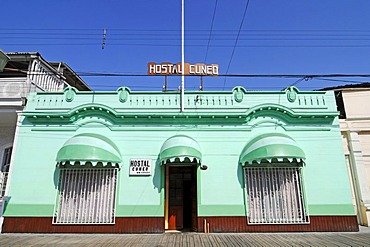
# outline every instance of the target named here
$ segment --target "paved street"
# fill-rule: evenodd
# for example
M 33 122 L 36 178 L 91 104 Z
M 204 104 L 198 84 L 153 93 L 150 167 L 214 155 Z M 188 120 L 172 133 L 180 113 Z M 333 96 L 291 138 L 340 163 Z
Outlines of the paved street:
M 188 233 L 143 234 L 48 234 L 0 234 L 0 247 L 11 246 L 131 246 L 191 246 L 370 246 L 370 228 L 361 227 L 359 232 L 353 233 L 346 232 L 344 233 L 264 233 L 212 234 Z

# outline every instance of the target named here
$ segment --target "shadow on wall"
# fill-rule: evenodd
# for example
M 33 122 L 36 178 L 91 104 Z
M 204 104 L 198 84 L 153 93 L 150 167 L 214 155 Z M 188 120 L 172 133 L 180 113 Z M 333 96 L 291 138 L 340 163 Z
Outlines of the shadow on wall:
M 242 165 L 238 163 L 237 166 L 237 175 L 238 181 L 242 189 L 246 188 L 245 187 L 244 174 L 244 170 Z
M 161 191 L 164 187 L 164 186 L 161 181 L 162 181 L 162 170 L 164 169 L 159 160 L 159 155 L 158 157 L 154 167 L 154 172 L 152 181 L 153 183 L 154 188 L 158 190 L 158 192 L 162 192 Z M 59 181 L 60 172 L 60 168 L 57 166 L 55 166 L 53 177 L 53 181 L 55 189 L 57 189 Z
M 58 185 L 59 179 L 60 170 L 58 166 L 55 166 L 53 178 L 53 181 L 54 183 L 55 188 L 56 190 Z
M 162 181 L 162 171 L 164 168 L 165 167 L 161 165 L 159 154 L 158 156 L 154 167 L 154 169 L 153 180 L 152 178 L 154 188 L 158 190 L 158 192 L 159 194 L 164 187 L 164 184 L 160 181 Z

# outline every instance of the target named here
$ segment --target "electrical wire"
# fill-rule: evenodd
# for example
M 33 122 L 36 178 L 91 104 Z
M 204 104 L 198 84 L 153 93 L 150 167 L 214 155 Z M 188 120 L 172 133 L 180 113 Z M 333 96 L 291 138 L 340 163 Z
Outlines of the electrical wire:
M 358 49 L 365 48 L 370 48 L 370 44 L 343 45 L 336 44 L 328 45 L 303 45 L 305 44 L 299 45 L 278 45 L 238 45 L 235 47 L 241 48 L 354 48 Z M 4 46 L 97 46 L 101 47 L 101 42 L 94 43 L 2 43 L 3 48 L 4 50 Z M 182 45 L 170 44 L 155 44 L 133 43 L 110 43 L 109 46 L 126 46 L 133 47 L 137 46 L 142 47 L 142 46 L 149 47 L 179 47 Z M 221 48 L 225 48 L 234 47 L 233 45 L 210 45 L 210 47 Z M 199 45 L 187 44 L 186 47 L 203 47 L 206 45 Z
M 200 36 L 204 36 L 205 40 L 209 40 L 209 33 L 212 33 L 212 37 L 235 37 L 239 32 L 239 36 L 273 36 L 298 36 L 321 37 L 333 37 L 337 36 L 350 37 L 356 36 L 359 37 L 367 37 L 370 35 L 370 31 L 357 31 L 340 30 L 336 31 L 330 30 L 314 30 L 310 31 L 300 30 L 239 30 L 215 30 L 212 25 L 210 30 L 187 30 L 187 35 L 196 37 Z M 68 36 L 68 38 L 83 36 L 92 36 L 101 37 L 101 29 L 96 32 L 63 32 L 58 31 L 54 32 L 20 32 L 11 30 L 13 31 L 0 32 L 0 36 L 6 38 L 10 35 L 18 36 L 22 35 L 26 37 L 38 36 Z M 110 36 L 121 36 L 125 37 L 130 36 L 161 36 L 166 38 L 172 36 L 177 37 L 180 31 L 176 30 L 171 31 L 169 30 L 132 30 L 129 32 L 119 33 L 110 30 Z
M 294 86 L 301 82 L 308 79 L 305 79 L 309 77 L 303 77 L 305 78 L 301 78 L 296 81 L 289 86 Z
M 370 32 L 370 30 L 366 29 L 250 29 L 248 30 L 242 30 L 242 32 L 346 32 L 351 33 L 366 32 Z M 78 32 L 85 31 L 93 31 L 100 32 L 105 27 L 93 28 L 21 28 L 11 27 L 13 28 L 0 27 L 0 31 L 5 30 L 16 32 L 17 31 L 24 31 L 28 32 L 35 31 L 74 31 Z M 133 31 L 138 32 L 157 32 L 161 31 L 166 32 L 179 32 L 179 29 L 142 29 L 134 28 L 136 29 L 128 28 L 109 28 L 109 30 L 121 32 Z M 187 31 L 198 32 L 209 32 L 211 29 L 187 29 Z M 214 31 L 225 32 L 237 32 L 239 29 L 232 30 L 234 29 L 218 29 Z
M 366 30 L 276 30 L 241 30 L 240 26 L 238 30 L 218 30 L 214 29 L 214 23 L 217 6 L 216 0 L 210 30 L 191 30 L 187 31 L 187 39 L 190 43 L 185 45 L 188 47 L 206 47 L 205 61 L 207 59 L 210 47 L 221 48 L 233 47 L 233 50 L 230 61 L 230 67 L 236 48 L 339 48 L 369 48 L 370 31 Z M 28 45 L 39 46 L 101 46 L 101 29 L 14 29 L 0 28 L 0 41 L 3 46 L 24 46 Z M 180 45 L 168 42 L 178 39 L 179 30 L 116 29 L 112 29 L 113 31 L 108 34 L 111 46 L 118 46 L 177 47 Z M 249 41 L 263 41 L 258 43 L 248 42 Z M 273 43 L 268 41 L 279 41 Z M 62 42 L 52 42 L 54 41 L 64 41 Z
M 217 6 L 218 0 L 215 0 L 214 10 L 213 11 L 213 15 L 211 23 L 211 28 L 209 34 L 208 42 L 207 44 L 206 53 L 204 61 L 205 64 L 207 61 L 207 59 L 209 48 L 210 43 L 212 35 L 213 28 L 214 22 Z
M 325 78 L 321 78 L 317 77 L 313 79 L 317 80 L 326 81 L 338 82 L 353 83 L 357 84 L 358 83 L 365 83 L 362 81 L 346 80 L 331 79 Z
M 332 38 L 321 39 L 317 38 L 268 38 L 264 37 L 258 38 L 247 38 L 239 37 L 239 40 L 256 41 L 370 41 L 370 34 L 368 38 L 355 38 L 352 36 L 349 38 L 336 39 Z M 0 37 L 0 39 L 17 39 L 40 40 L 99 40 L 99 37 L 95 38 L 85 37 L 42 37 L 10 36 L 5 37 Z M 110 38 L 111 41 L 142 41 L 142 38 L 138 37 L 127 37 L 123 38 Z M 179 39 L 177 38 L 154 37 L 152 38 L 146 38 L 145 41 L 175 41 Z M 234 38 L 216 38 L 212 36 L 214 38 L 209 38 L 207 46 L 209 46 L 210 41 L 231 41 L 236 39 Z M 189 41 L 204 41 L 207 39 L 200 37 L 199 35 L 195 37 L 186 39 Z
M 305 78 L 313 79 L 312 78 L 318 79 L 327 78 L 345 78 L 354 77 L 352 78 L 358 77 L 369 78 L 370 74 L 347 74 L 334 73 L 330 74 L 219 74 L 220 77 L 229 77 L 252 78 Z M 137 73 L 119 72 L 111 73 L 113 72 L 80 71 L 76 70 L 78 71 L 74 71 L 74 75 L 78 76 L 93 77 L 162 77 L 165 75 L 152 75 Z M 11 68 L 4 68 L 4 71 L 2 73 L 6 72 L 7 70 L 11 72 L 18 72 L 29 73 L 29 75 L 55 75 L 55 72 L 49 72 L 31 71 L 19 70 Z M 176 77 L 182 75 L 172 74 L 166 76 L 170 77 Z M 199 77 L 199 75 L 184 75 L 190 77 Z
M 135 89 L 139 91 L 156 90 L 161 90 L 163 85 L 153 86 L 149 86 L 145 84 L 136 84 L 138 83 L 132 84 L 128 83 L 116 82 L 115 85 L 110 85 L 98 83 L 90 83 L 90 88 L 101 88 L 98 90 L 107 89 L 116 89 L 121 86 L 126 86 L 132 89 Z M 370 83 L 366 81 L 343 80 L 328 78 L 312 78 L 304 76 L 288 86 L 287 87 L 296 85 L 303 81 L 308 81 L 308 79 L 313 80 L 322 80 L 330 82 L 343 82 L 340 84 L 336 84 L 336 86 L 343 86 L 348 83 L 357 84 Z M 14 86 L 7 86 L 6 84 L 2 86 L 6 89 L 6 94 L 18 94 L 23 92 L 27 92 L 30 88 L 29 86 L 19 85 L 15 88 Z M 249 81 L 247 87 L 249 89 L 256 89 L 263 90 L 267 89 L 282 90 L 280 85 L 273 86 L 263 85 L 257 84 L 259 85 L 253 85 L 253 82 Z M 318 89 L 323 88 L 323 85 L 317 86 L 310 84 L 311 85 L 301 86 L 298 88 L 305 89 Z M 211 86 L 207 88 L 210 90 L 217 90 L 221 89 L 224 90 L 224 86 Z M 287 76 L 283 77 L 279 77 L 278 79 L 290 79 L 293 77 Z M 188 87 L 190 89 L 197 90 L 198 86 Z M 242 86 L 246 83 L 240 83 L 239 81 L 238 85 Z M 177 91 L 177 88 L 173 88 L 172 91 Z M 352 77 L 354 75 L 347 75 Z M 276 77 L 272 77 L 276 79 Z M 285 89 L 286 87 L 282 88 Z
M 227 68 L 226 73 L 226 75 L 229 71 L 230 67 L 235 51 L 239 38 L 240 33 L 243 25 L 248 8 L 249 4 L 249 0 L 247 0 L 247 2 L 244 11 L 242 19 L 240 24 L 239 29 L 237 36 L 235 40 L 235 42 L 231 55 Z M 226 76 L 224 79 L 224 85 L 223 85 L 225 88 L 226 80 Z

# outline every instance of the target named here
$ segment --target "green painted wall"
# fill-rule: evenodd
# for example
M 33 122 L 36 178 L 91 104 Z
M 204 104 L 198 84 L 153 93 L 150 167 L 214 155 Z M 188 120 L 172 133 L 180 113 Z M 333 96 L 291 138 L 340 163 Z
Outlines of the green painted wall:
M 246 204 L 243 168 L 239 163 L 240 153 L 249 140 L 262 133 L 280 132 L 291 136 L 304 151 L 306 158 L 303 174 L 305 189 L 305 195 L 310 215 L 354 215 L 349 182 L 342 146 L 334 97 L 331 92 L 300 92 L 294 88 L 295 101 L 289 102 L 289 90 L 281 92 L 248 92 L 239 87 L 230 92 L 186 92 L 186 101 L 185 112 L 179 112 L 179 93 L 132 92 L 124 88 L 114 92 L 74 92 L 72 101 L 68 102 L 67 93 L 34 93 L 30 95 L 19 131 L 12 168 L 9 193 L 10 199 L 6 207 L 5 216 L 52 216 L 55 200 L 58 171 L 55 158 L 58 151 L 69 138 L 81 133 L 96 133 L 105 136 L 115 143 L 120 150 L 123 163 L 119 175 L 117 195 L 116 216 L 147 216 L 164 217 L 164 167 L 159 164 L 158 157 L 162 144 L 171 136 L 182 134 L 193 138 L 200 144 L 202 156 L 202 164 L 208 166 L 207 170 L 198 170 L 198 216 L 245 216 L 247 211 Z M 151 176 L 129 176 L 129 161 L 133 158 L 149 158 L 153 160 L 154 167 Z
M 56 166 L 56 152 L 63 146 L 64 142 L 75 135 L 75 132 L 67 132 L 59 133 L 55 131 L 46 132 L 32 131 L 32 127 L 24 127 L 19 135 L 19 144 L 17 148 L 20 155 L 16 156 L 14 163 L 9 194 L 10 198 L 5 215 L 10 215 L 19 216 L 23 215 L 42 216 L 51 216 L 53 208 L 48 205 L 54 205 L 56 193 L 56 186 L 58 179 L 58 168 Z M 117 137 L 103 126 L 96 125 L 92 127 L 85 126 L 81 130 L 82 133 L 99 133 L 108 137 L 120 148 L 123 154 L 123 164 L 119 173 L 119 177 L 117 201 L 117 216 L 150 216 L 163 216 L 163 186 L 161 177 L 160 166 L 156 166 L 153 172 L 153 176 L 147 177 L 129 176 L 129 160 L 132 158 L 140 158 L 144 157 L 156 160 L 159 148 L 147 141 L 139 145 L 135 140 L 139 133 L 130 133 L 131 137 L 128 135 Z M 41 205 L 42 209 L 31 210 L 28 205 L 32 205 L 36 209 L 38 205 Z M 162 138 L 155 134 L 148 139 L 153 139 Z M 145 154 L 141 150 L 146 150 Z

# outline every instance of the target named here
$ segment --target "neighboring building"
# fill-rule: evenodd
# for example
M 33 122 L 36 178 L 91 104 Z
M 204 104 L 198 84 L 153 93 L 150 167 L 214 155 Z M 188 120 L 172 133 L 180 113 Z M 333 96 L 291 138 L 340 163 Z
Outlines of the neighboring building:
M 189 230 L 201 232 L 257 232 L 290 231 L 358 231 L 358 226 L 351 198 L 351 188 L 343 151 L 337 111 L 333 92 L 300 92 L 296 87 L 290 87 L 283 91 L 271 92 L 250 92 L 239 86 L 228 92 L 186 91 L 184 98 L 184 111 L 180 111 L 181 97 L 180 92 L 133 92 L 123 87 L 114 92 L 81 92 L 68 86 L 63 92 L 34 92 L 29 95 L 27 106 L 20 118 L 13 158 L 10 162 L 11 181 L 7 195 L 10 199 L 5 207 L 3 232 L 55 232 L 124 233 L 163 232 L 167 230 Z
M 4 198 L 8 176 L 9 168 L 11 161 L 14 139 L 18 117 L 17 113 L 21 112 L 27 103 L 26 97 L 31 92 L 40 91 L 61 91 L 69 85 L 77 88 L 81 91 L 91 90 L 78 75 L 64 63 L 50 63 L 44 60 L 39 53 L 31 52 L 33 53 L 6 53 L 10 60 L 6 64 L 5 68 L 0 73 L 0 218 L 4 202 Z
M 369 226 L 370 222 L 370 106 L 370 83 L 363 83 L 361 84 L 349 85 L 333 88 L 327 88 L 323 90 L 333 90 L 335 94 L 338 107 L 338 111 L 340 111 L 339 121 L 342 134 L 345 153 L 346 162 L 351 175 L 352 188 L 353 194 L 353 204 L 354 204 L 359 224 L 366 226 Z

